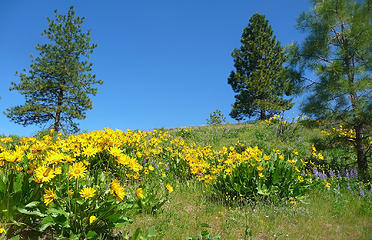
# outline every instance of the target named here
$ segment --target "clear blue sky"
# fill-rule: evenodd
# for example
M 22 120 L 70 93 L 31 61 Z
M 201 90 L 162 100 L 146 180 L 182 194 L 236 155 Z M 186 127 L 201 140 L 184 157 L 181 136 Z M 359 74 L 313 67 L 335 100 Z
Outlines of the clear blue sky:
M 101 1 L 96 0 L 86 1 L 15 0 L 13 1 L 0 1 L 0 84 L 0 134 L 14 134 L 26 136 L 35 134 L 40 128 L 36 126 L 23 127 L 12 122 L 2 113 L 6 108 L 24 103 L 24 97 L 16 91 L 9 92 L 10 83 L 20 81 L 14 74 L 24 68 L 28 69 L 31 63 L 30 54 L 37 55 L 35 45 L 45 40 L 40 34 L 47 26 L 46 16 L 54 17 L 53 9 L 57 9 L 61 13 L 66 13 L 70 5 L 74 5 L 77 15 L 86 17 L 84 27 L 92 31 L 92 42 L 99 44 L 90 60 L 93 64 L 93 73 L 105 83 L 99 87 L 97 96 L 93 98 L 93 110 L 87 112 L 87 119 L 80 121 L 80 129 L 90 131 L 99 130 L 105 127 L 123 129 L 139 129 L 148 130 L 153 128 L 204 125 L 210 113 L 217 109 L 221 110 L 224 115 L 228 116 L 234 99 L 234 94 L 227 80 L 229 74 L 233 69 L 232 49 L 240 47 L 241 30 L 248 25 L 250 16 L 257 12 L 265 15 L 282 45 L 297 41 L 301 42 L 306 37 L 295 28 L 297 18 L 301 12 L 310 10 L 311 4 L 309 0 L 263 0 L 259 1 L 237 0 L 232 1 L 222 0 L 189 0 L 185 1 L 165 0 L 154 1 L 150 0 L 140 1 Z M 298 114 L 298 104 L 285 115 L 290 117 Z M 236 122 L 228 117 L 228 122 Z

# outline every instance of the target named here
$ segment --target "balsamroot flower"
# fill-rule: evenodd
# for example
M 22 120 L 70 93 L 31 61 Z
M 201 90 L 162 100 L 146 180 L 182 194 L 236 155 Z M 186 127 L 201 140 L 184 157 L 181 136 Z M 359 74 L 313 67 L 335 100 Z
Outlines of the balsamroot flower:
M 88 199 L 94 196 L 96 191 L 96 190 L 90 187 L 84 187 L 80 192 L 81 197 L 86 198 L 84 199 Z
M 111 184 L 111 188 L 110 193 L 118 198 L 117 199 L 117 200 L 122 201 L 124 198 L 125 194 L 124 189 L 120 184 L 120 182 L 116 179 L 114 179 Z
M 74 178 L 76 179 L 85 177 L 87 169 L 86 168 L 82 162 L 77 162 L 79 163 L 74 163 L 73 166 L 69 166 L 69 173 L 66 174 L 71 176 L 69 178 L 69 179 Z
M 174 191 L 173 187 L 169 184 L 167 184 L 166 187 L 167 189 L 170 193 Z
M 46 189 L 45 192 L 44 196 L 43 194 L 44 199 L 44 203 L 46 204 L 47 207 L 50 203 L 52 203 L 55 198 L 56 200 L 56 196 L 54 190 L 50 189 Z
M 142 188 L 138 188 L 136 191 L 136 194 L 139 198 L 144 199 L 145 197 L 143 194 L 143 189 Z

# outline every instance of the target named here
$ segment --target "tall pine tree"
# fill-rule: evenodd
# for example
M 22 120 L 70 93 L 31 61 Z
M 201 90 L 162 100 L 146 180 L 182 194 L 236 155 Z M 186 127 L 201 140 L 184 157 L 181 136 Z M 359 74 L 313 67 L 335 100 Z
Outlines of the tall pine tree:
M 259 119 L 263 120 L 275 112 L 289 109 L 293 106 L 292 99 L 284 99 L 283 96 L 292 94 L 293 89 L 293 85 L 287 77 L 287 68 L 282 65 L 286 62 L 286 57 L 280 43 L 273 34 L 273 30 L 263 15 L 256 13 L 250 19 L 249 25 L 244 29 L 241 40 L 242 46 L 238 49 L 234 49 L 232 54 L 236 71 L 232 71 L 228 79 L 228 83 L 232 86 L 233 91 L 236 93 L 235 100 L 230 116 L 237 120 L 242 120 L 247 117 L 253 117 L 259 114 Z
M 93 87 L 96 84 L 102 84 L 102 81 L 96 79 L 95 75 L 90 73 L 92 69 L 92 63 L 88 63 L 88 59 L 93 50 L 98 45 L 90 43 L 90 31 L 84 32 L 82 29 L 83 17 L 75 17 L 74 7 L 71 7 L 66 15 L 59 15 L 55 9 L 55 20 L 48 19 L 49 25 L 42 35 L 48 39 L 50 43 L 42 44 L 38 44 L 35 49 L 39 51 L 39 56 L 32 59 L 32 63 L 28 72 L 26 71 L 17 75 L 21 78 L 19 83 L 12 82 L 12 86 L 9 90 L 16 90 L 25 96 L 25 104 L 8 108 L 5 114 L 13 121 L 24 126 L 32 124 L 47 124 L 51 122 L 53 128 L 57 131 L 61 130 L 72 132 L 78 131 L 78 125 L 75 120 L 78 119 L 84 119 L 86 110 L 92 109 L 92 102 L 89 95 L 95 95 L 98 89 Z
M 371 157 L 371 146 L 370 142 L 372 127 L 372 79 L 371 75 L 372 69 L 372 0 L 355 1 L 351 0 L 312 0 L 313 8 L 308 12 L 302 13 L 298 19 L 298 28 L 309 35 L 300 46 L 293 44 L 291 48 L 291 64 L 297 71 L 310 93 L 302 108 L 303 112 L 314 117 L 327 120 L 326 122 L 337 126 L 341 124 L 345 128 L 352 129 L 356 136 L 350 136 L 348 140 L 357 154 L 357 163 L 360 177 L 367 182 L 370 178 L 367 159 Z M 316 78 L 312 79 L 306 75 L 306 70 L 315 72 Z

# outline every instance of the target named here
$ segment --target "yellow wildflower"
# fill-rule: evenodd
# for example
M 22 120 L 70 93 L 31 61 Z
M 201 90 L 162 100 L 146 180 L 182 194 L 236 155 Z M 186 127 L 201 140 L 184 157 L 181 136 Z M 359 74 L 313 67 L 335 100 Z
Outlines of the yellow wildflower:
M 54 173 L 54 174 L 58 175 L 62 174 L 62 170 L 61 167 L 57 167 L 53 169 Z
M 34 181 L 38 182 L 39 183 L 48 182 L 55 177 L 55 174 L 52 168 L 48 167 L 44 165 L 41 165 L 36 169 L 34 175 L 35 173 Z
M 6 234 L 6 230 L 0 225 L 0 234 L 4 233 L 5 234 Z
M 139 198 L 144 199 L 145 197 L 143 194 L 143 189 L 142 188 L 138 188 L 136 191 L 136 194 Z
M 294 160 L 290 160 L 289 158 L 288 162 L 292 164 L 296 162 L 296 160 L 292 159 Z
M 305 161 L 301 159 L 302 164 L 305 165 L 309 162 L 305 162 Z
M 167 184 L 166 187 L 167 189 L 170 193 L 173 192 L 173 187 L 169 184 Z
M 94 216 L 90 216 L 89 221 L 90 225 L 91 224 L 98 219 L 97 218 L 97 217 L 93 215 Z
M 315 152 L 317 151 L 314 145 L 312 145 L 312 149 L 314 153 Z
M 69 178 L 69 179 L 74 178 L 76 179 L 85 177 L 86 172 L 87 170 L 83 163 L 81 162 L 77 162 L 79 163 L 74 163 L 72 167 L 71 165 L 69 168 L 69 173 L 66 174 L 71 176 Z
M 120 184 L 120 182 L 116 179 L 114 179 L 111 184 L 111 188 L 110 192 L 111 194 L 116 196 L 117 198 L 117 200 L 122 201 L 124 198 L 125 194 L 124 189 Z
M 258 174 L 260 178 L 263 178 L 264 176 L 265 175 L 261 172 Z
M 324 179 L 324 183 L 327 189 L 328 188 L 329 189 L 331 185 L 331 184 Z
M 96 191 L 96 190 L 90 187 L 84 187 L 80 192 L 81 197 L 86 198 L 84 199 L 88 199 L 94 196 Z
M 44 196 L 43 194 L 44 199 L 44 203 L 48 206 L 49 204 L 53 202 L 54 198 L 55 200 L 56 198 L 54 191 L 51 189 L 46 189 L 45 192 Z
M 258 166 L 257 169 L 258 171 L 262 171 L 263 169 L 263 167 L 262 166 Z

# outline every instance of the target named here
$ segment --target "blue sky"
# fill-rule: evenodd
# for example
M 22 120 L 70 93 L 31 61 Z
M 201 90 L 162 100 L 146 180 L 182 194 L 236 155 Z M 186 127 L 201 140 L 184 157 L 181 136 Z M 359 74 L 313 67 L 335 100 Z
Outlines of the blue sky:
M 153 128 L 166 127 L 192 126 L 205 124 L 210 113 L 217 109 L 221 110 L 229 122 L 236 122 L 228 116 L 234 101 L 234 94 L 227 80 L 229 74 L 233 69 L 232 49 L 240 47 L 240 39 L 243 28 L 247 26 L 252 15 L 257 12 L 265 15 L 271 25 L 278 40 L 284 45 L 296 41 L 300 42 L 306 37 L 295 28 L 296 20 L 300 13 L 310 9 L 311 3 L 307 0 L 264 0 L 258 1 L 236 0 L 232 1 L 212 0 L 192 0 L 184 1 L 166 0 L 152 1 L 148 0 L 138 1 L 84 1 L 17 0 L 13 1 L 0 1 L 0 30 L 2 34 L 0 41 L 0 97 L 0 112 L 12 106 L 24 103 L 24 97 L 17 92 L 8 90 L 11 82 L 18 82 L 19 78 L 15 76 L 15 72 L 30 67 L 31 61 L 30 54 L 37 55 L 36 44 L 45 40 L 40 33 L 48 27 L 46 17 L 53 17 L 55 8 L 61 13 L 66 13 L 70 5 L 74 6 L 77 15 L 86 17 L 83 27 L 92 31 L 92 42 L 99 44 L 90 60 L 93 64 L 93 73 L 105 83 L 99 87 L 97 96 L 93 97 L 93 110 L 87 111 L 87 118 L 79 122 L 82 130 L 91 131 L 106 128 L 149 130 Z M 35 134 L 41 127 L 36 126 L 24 127 L 11 122 L 2 112 L 0 118 L 0 134 L 14 134 L 26 136 Z M 298 112 L 298 104 L 286 113 L 288 117 L 296 116 Z

